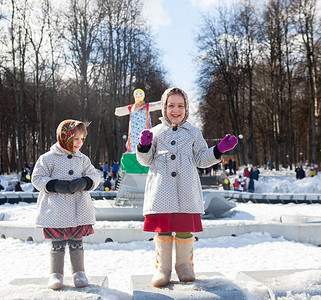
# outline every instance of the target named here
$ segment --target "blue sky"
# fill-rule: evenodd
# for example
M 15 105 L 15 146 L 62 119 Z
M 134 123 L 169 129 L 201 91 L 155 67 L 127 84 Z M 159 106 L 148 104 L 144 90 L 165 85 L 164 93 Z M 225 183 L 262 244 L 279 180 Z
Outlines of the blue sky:
M 197 87 L 196 83 L 197 77 L 197 70 L 196 57 L 197 49 L 195 40 L 198 32 L 198 27 L 200 23 L 202 14 L 206 13 L 218 6 L 219 0 L 143 0 L 144 4 L 143 14 L 152 28 L 156 38 L 157 46 L 162 52 L 162 60 L 164 67 L 168 72 L 168 79 L 172 85 L 182 88 L 189 95 L 190 109 L 190 121 L 195 125 L 201 128 L 202 126 L 200 121 L 198 112 Z M 225 3 L 231 1 L 225 0 Z
M 201 14 L 218 3 L 218 0 L 144 0 L 144 15 L 148 20 L 156 36 L 157 46 L 162 52 L 163 63 L 166 70 L 168 70 L 168 78 L 174 86 L 177 86 L 183 89 L 188 93 L 194 91 L 196 87 L 195 81 L 197 78 L 197 70 L 195 60 L 197 51 L 195 40 L 200 22 Z

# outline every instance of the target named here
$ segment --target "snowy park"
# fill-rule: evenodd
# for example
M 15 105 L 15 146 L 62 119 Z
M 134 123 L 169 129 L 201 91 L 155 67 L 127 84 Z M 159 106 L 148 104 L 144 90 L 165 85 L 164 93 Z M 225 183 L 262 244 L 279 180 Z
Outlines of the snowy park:
M 195 245 L 194 262 L 197 279 L 192 283 L 183 283 L 175 282 L 168 288 L 162 288 L 161 290 L 171 289 L 178 290 L 198 289 L 201 300 L 202 290 L 211 289 L 220 290 L 226 293 L 232 290 L 245 299 L 289 299 L 321 299 L 321 259 L 319 246 L 286 239 L 283 235 L 275 236 L 268 232 L 250 232 L 239 235 L 220 236 L 211 238 L 199 238 Z M 60 291 L 53 291 L 46 287 L 49 270 L 50 241 L 39 242 L 25 241 L 8 237 L 0 239 L 1 266 L 0 287 L 0 299 L 133 299 L 132 278 L 136 276 L 152 275 L 154 271 L 155 252 L 153 243 L 148 238 L 144 241 L 93 243 L 85 243 L 85 269 L 92 284 L 85 288 L 75 289 L 67 282 L 65 287 Z M 265 204 L 235 202 L 236 206 L 219 219 L 203 219 L 204 232 L 209 228 L 219 228 L 231 226 L 242 227 L 255 224 L 279 224 L 282 215 L 321 217 L 321 204 Z M 319 194 L 321 187 L 321 175 L 296 180 L 294 170 L 272 171 L 261 169 L 260 177 L 256 185 L 256 193 L 294 193 Z M 0 206 L 0 212 L 4 217 L 0 224 L 8 224 L 16 226 L 34 226 L 36 211 L 36 203 L 20 203 L 18 204 L 5 204 Z M 131 229 L 142 229 L 143 221 L 97 221 L 94 228 L 116 228 L 127 229 L 130 236 Z M 17 179 L 17 175 L 1 175 L 1 183 L 5 187 L 8 181 Z M 70 263 L 66 258 L 65 277 L 70 276 Z M 97 278 L 102 282 L 106 276 L 108 280 L 108 286 L 95 284 Z M 26 191 L 33 189 L 31 184 L 22 184 L 22 188 Z M 248 280 L 254 274 L 257 280 Z M 280 270 L 289 272 L 279 275 Z M 236 174 L 230 177 L 232 182 Z

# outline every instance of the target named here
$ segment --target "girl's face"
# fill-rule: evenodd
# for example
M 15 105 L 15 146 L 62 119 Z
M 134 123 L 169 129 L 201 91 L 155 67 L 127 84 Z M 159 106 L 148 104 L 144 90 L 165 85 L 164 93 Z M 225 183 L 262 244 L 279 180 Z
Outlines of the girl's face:
M 172 124 L 177 125 L 182 122 L 185 116 L 185 102 L 184 97 L 180 94 L 173 94 L 168 97 L 167 102 L 166 113 L 167 117 L 171 123 Z
M 76 130 L 73 141 L 73 152 L 76 153 L 80 150 L 84 142 L 84 133 L 83 133 L 80 131 Z

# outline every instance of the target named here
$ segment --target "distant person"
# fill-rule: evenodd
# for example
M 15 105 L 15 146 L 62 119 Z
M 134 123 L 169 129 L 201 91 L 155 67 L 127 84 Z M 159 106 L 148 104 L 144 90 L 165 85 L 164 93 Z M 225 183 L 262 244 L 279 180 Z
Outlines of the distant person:
M 119 167 L 119 165 L 117 161 L 113 161 L 112 170 L 112 178 L 116 180 L 118 175 Z
M 305 171 L 304 171 L 302 166 L 300 166 L 298 171 L 298 175 L 299 179 L 301 179 L 305 178 Z
M 202 168 L 197 168 L 198 170 L 199 176 L 202 177 L 204 173 L 204 169 Z
M 30 162 L 29 166 L 30 164 L 30 173 L 29 171 L 30 178 L 29 179 L 31 183 L 31 179 L 35 165 L 34 162 Z M 28 175 L 26 178 L 28 179 Z
M 20 192 L 18 191 L 23 192 L 23 190 L 19 181 L 15 184 L 15 192 Z
M 296 176 L 297 181 L 299 178 L 299 166 L 296 166 L 295 170 Z
M 243 178 L 241 182 L 240 181 L 240 185 L 242 189 L 242 191 L 246 192 L 247 190 L 247 183 L 249 180 L 249 178 Z
M 235 178 L 234 183 L 234 190 L 236 191 L 240 191 L 240 180 L 242 177 L 243 176 L 239 175 L 239 178 Z
M 236 173 L 237 169 L 236 160 L 233 160 L 233 170 L 234 176 Z
M 29 175 L 29 180 L 26 178 L 28 174 L 29 171 L 25 166 L 22 170 L 20 178 L 20 181 L 25 182 L 30 182 L 30 177 Z
M 233 175 L 233 162 L 231 158 L 228 160 L 228 167 L 230 170 L 230 175 Z
M 312 177 L 316 176 L 317 172 L 316 173 L 316 168 L 311 168 L 310 172 L 310 176 Z
M 226 170 L 224 169 L 222 169 L 220 176 L 221 181 L 222 181 L 223 183 L 224 179 L 228 178 L 228 174 Z
M 24 163 L 24 168 L 28 170 L 30 170 L 30 166 L 27 162 L 26 160 Z
M 100 176 L 88 157 L 79 151 L 83 145 L 87 132 L 87 124 L 83 122 L 75 120 L 64 120 L 59 125 L 57 129 L 57 142 L 52 146 L 48 152 L 40 156 L 34 168 L 32 179 L 32 183 L 40 192 L 38 198 L 38 212 L 36 220 L 37 227 L 43 227 L 44 237 L 51 240 L 50 263 L 50 273 L 48 287 L 52 289 L 59 289 L 63 287 L 65 247 L 68 242 L 72 276 L 75 287 L 84 287 L 88 285 L 88 280 L 85 273 L 84 264 L 83 236 L 87 236 L 94 233 L 93 226 L 95 222 L 95 212 L 89 192 L 95 189 L 100 182 Z
M 156 251 L 156 270 L 152 279 L 152 286 L 159 287 L 167 285 L 170 279 L 172 270 L 172 257 L 173 241 L 175 241 L 176 257 L 175 269 L 179 280 L 183 282 L 195 281 L 195 277 L 193 265 L 193 259 L 194 237 L 191 232 L 202 232 L 201 216 L 204 212 L 204 207 L 200 179 L 196 167 L 205 168 L 219 162 L 222 154 L 234 148 L 237 143 L 236 137 L 229 134 L 224 137 L 217 146 L 209 148 L 200 130 L 187 121 L 189 111 L 188 98 L 185 92 L 178 88 L 169 88 L 163 94 L 161 99 L 163 119 L 162 123 L 154 127 L 151 131 L 147 129 L 142 131 L 136 153 L 138 161 L 142 166 L 150 166 L 146 181 L 143 212 L 145 218 L 144 231 L 157 233 L 154 239 Z M 174 231 L 176 235 L 172 236 Z
M 0 191 L 4 190 L 4 188 L 2 184 L 1 183 L 1 179 L 0 182 Z
M 15 186 L 13 182 L 9 181 L 8 184 L 7 189 L 6 187 L 5 191 L 15 191 Z
M 223 181 L 223 184 L 222 185 L 224 190 L 230 190 L 230 182 L 229 178 L 225 178 Z
M 103 166 L 103 177 L 105 181 L 106 179 L 107 178 L 109 169 L 108 168 L 107 162 L 105 162 Z
M 250 178 L 250 172 L 247 166 L 246 168 L 245 168 L 243 173 L 244 177 L 249 178 Z
M 110 175 L 104 182 L 103 187 L 104 185 L 104 191 L 110 191 L 112 188 L 111 179 Z
M 267 169 L 270 169 L 271 165 L 270 161 L 268 159 L 267 164 Z
M 252 178 L 250 178 L 248 185 L 248 192 L 253 193 L 254 193 L 255 188 L 254 179 Z
M 250 178 L 254 179 L 254 180 L 258 181 L 260 172 L 256 166 L 255 166 L 251 172 L 250 173 Z

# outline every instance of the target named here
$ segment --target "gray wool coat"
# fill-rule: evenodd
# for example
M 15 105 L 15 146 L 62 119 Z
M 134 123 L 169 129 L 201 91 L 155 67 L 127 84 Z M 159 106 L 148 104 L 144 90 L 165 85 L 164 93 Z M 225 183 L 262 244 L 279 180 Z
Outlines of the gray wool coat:
M 136 152 L 138 162 L 145 166 L 150 166 L 146 182 L 143 212 L 144 215 L 160 213 L 204 213 L 204 209 L 201 185 L 197 167 L 204 168 L 208 167 L 221 161 L 214 156 L 213 147 L 209 148 L 200 130 L 189 123 L 185 122 L 177 127 L 173 127 L 163 118 L 162 123 L 151 129 L 153 133 L 153 139 L 151 147 L 147 153 L 139 152 L 139 147 Z
M 48 152 L 40 156 L 34 168 L 32 176 L 32 184 L 40 191 L 37 203 L 37 214 L 36 223 L 38 227 L 57 228 L 62 228 L 75 227 L 79 225 L 91 225 L 95 223 L 95 213 L 91 197 L 89 192 L 97 187 L 100 182 L 100 176 L 88 157 L 79 151 L 75 155 L 63 148 L 57 143 L 52 146 Z M 87 176 L 92 179 L 93 185 L 89 191 L 82 191 L 71 194 L 65 194 L 49 192 L 46 189 L 46 185 L 49 181 L 54 179 L 65 180 L 71 180 L 85 176 Z

